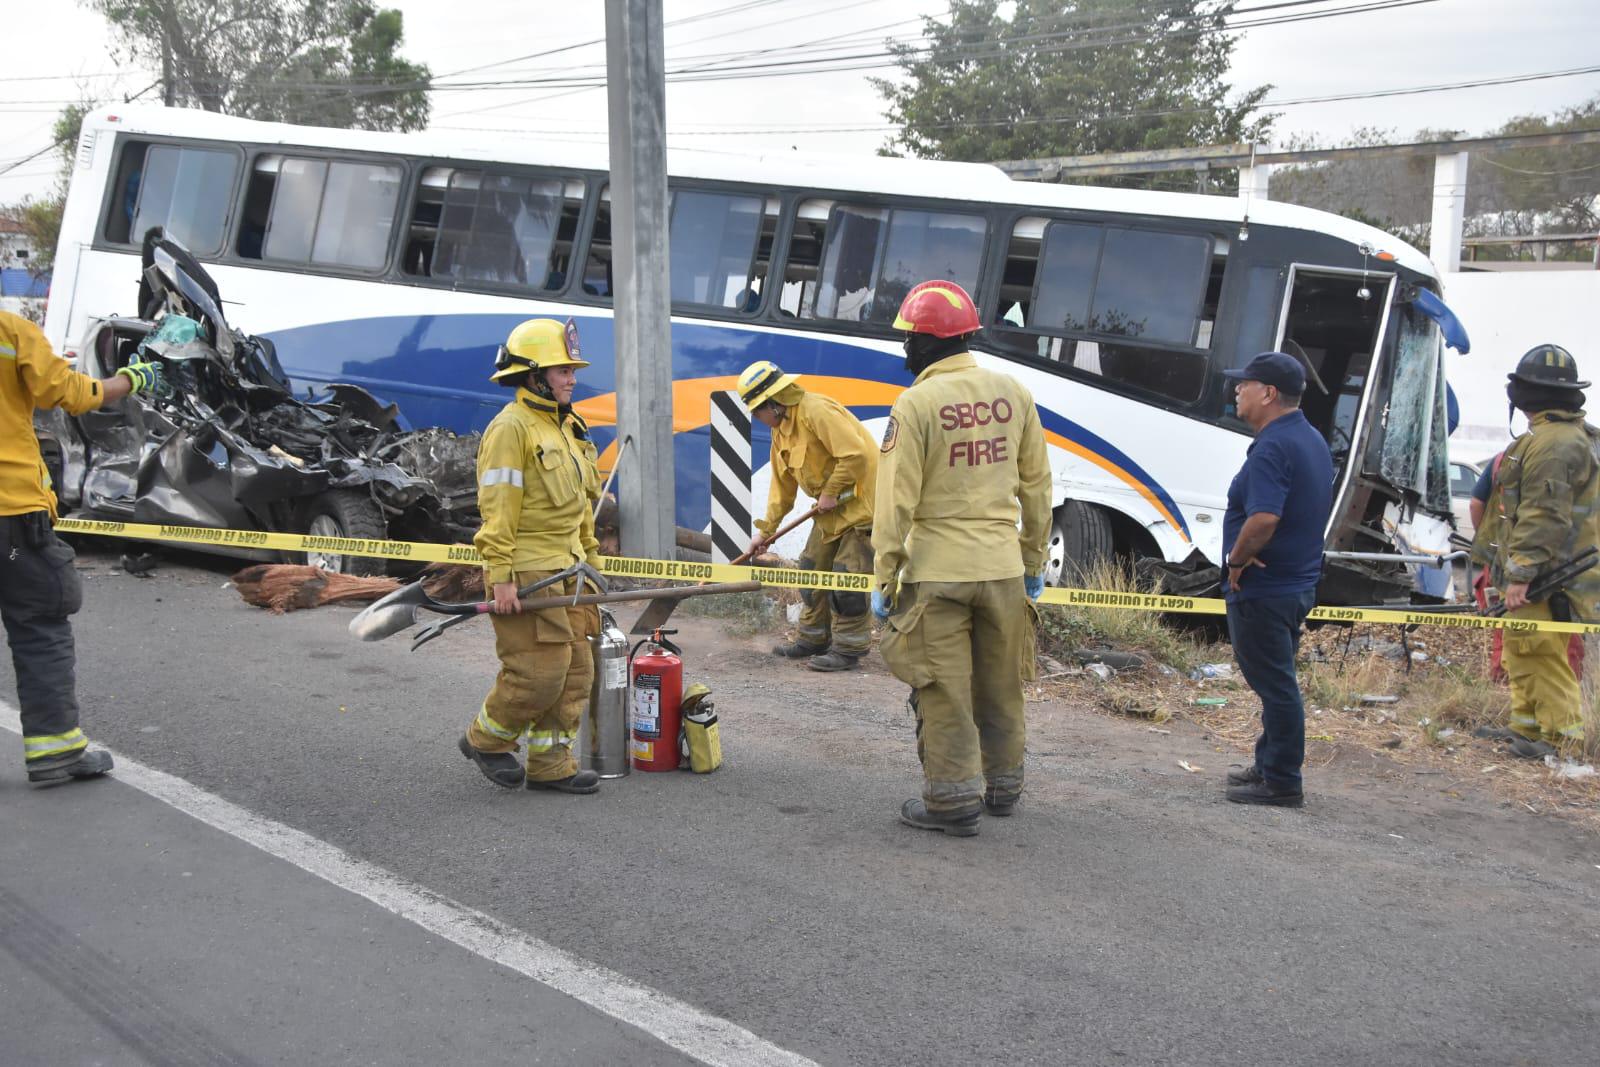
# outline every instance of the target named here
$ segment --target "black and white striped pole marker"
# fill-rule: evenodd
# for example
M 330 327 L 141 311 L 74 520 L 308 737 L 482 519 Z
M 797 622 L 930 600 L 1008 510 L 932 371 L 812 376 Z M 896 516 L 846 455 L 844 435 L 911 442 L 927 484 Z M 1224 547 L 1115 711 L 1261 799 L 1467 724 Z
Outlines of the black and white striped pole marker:
M 713 562 L 726 563 L 742 555 L 752 536 L 751 439 L 751 417 L 737 393 L 731 390 L 711 393 L 711 446 L 710 469 L 711 501 L 711 552 Z

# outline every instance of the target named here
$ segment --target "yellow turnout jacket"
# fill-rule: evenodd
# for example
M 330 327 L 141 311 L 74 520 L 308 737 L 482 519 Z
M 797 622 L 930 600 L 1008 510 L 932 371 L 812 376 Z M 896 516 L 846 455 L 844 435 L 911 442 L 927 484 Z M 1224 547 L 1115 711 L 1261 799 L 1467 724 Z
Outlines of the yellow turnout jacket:
M 853 488 L 855 495 L 830 512 L 819 514 L 815 520 L 825 543 L 837 539 L 846 529 L 871 523 L 878 464 L 878 447 L 864 426 L 842 403 L 824 395 L 806 392 L 777 427 L 772 429 L 771 457 L 772 473 L 767 514 L 754 525 L 765 537 L 773 532 L 793 507 L 799 488 L 814 498 L 827 494 L 838 496 Z
M 515 399 L 504 407 L 484 432 L 477 456 L 478 500 L 483 523 L 473 542 L 485 561 L 486 580 L 490 585 L 513 581 L 515 572 L 563 569 L 582 559 L 598 565 L 599 557 L 592 507 L 601 490 L 594 447 L 583 419 L 569 411 L 563 417 L 555 403 L 525 389 L 518 389 Z
M 46 509 L 55 518 L 56 500 L 33 427 L 33 410 L 61 407 L 75 416 L 100 407 L 103 388 L 98 380 L 73 370 L 68 361 L 55 355 L 36 324 L 12 313 L 0 312 L 0 515 L 18 515 Z
M 881 448 L 873 537 L 876 587 L 894 589 L 897 582 L 984 581 L 1041 573 L 1050 531 L 1052 477 L 1040 420 L 1031 394 L 1011 376 L 979 367 L 970 352 L 944 358 L 925 369 L 895 403 Z

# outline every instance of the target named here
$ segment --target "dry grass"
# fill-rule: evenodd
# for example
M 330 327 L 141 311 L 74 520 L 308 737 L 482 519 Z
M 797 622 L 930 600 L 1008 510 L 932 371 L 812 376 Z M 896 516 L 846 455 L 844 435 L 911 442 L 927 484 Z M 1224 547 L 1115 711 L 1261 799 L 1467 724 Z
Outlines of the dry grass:
M 1041 652 L 1067 660 L 1076 649 L 1106 647 L 1122 651 L 1138 652 L 1185 674 L 1198 663 L 1208 661 L 1203 645 L 1192 636 L 1176 628 L 1159 613 L 1090 606 L 1041 605 Z M 1104 563 L 1082 581 L 1083 588 L 1117 592 L 1154 592 L 1153 588 L 1140 586 L 1116 563 Z

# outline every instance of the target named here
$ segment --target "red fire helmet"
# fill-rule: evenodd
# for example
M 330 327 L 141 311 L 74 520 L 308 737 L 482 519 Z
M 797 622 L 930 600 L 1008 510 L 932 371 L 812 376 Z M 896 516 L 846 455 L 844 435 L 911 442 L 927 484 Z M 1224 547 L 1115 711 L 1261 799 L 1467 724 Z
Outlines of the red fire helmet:
M 903 301 L 893 325 L 895 329 L 909 332 L 930 334 L 939 338 L 948 338 L 974 332 L 980 329 L 978 310 L 969 294 L 959 284 L 946 280 L 931 280 L 919 284 L 911 289 Z

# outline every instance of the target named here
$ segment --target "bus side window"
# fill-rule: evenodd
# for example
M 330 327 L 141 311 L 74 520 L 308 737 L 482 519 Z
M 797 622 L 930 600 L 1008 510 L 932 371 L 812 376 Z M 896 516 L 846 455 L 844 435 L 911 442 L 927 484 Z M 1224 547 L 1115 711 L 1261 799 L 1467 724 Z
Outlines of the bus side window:
M 152 227 L 158 227 L 198 255 L 214 254 L 220 250 L 238 168 L 238 158 L 230 151 L 131 142 L 125 147 L 114 182 L 104 231 L 107 241 L 137 245 Z
M 674 303 L 708 305 L 743 311 L 750 309 L 752 295 L 759 302 L 754 266 L 762 228 L 764 197 L 691 190 L 675 190 L 671 195 L 669 243 L 671 260 L 671 299 Z
M 610 299 L 612 295 L 612 256 L 610 202 L 610 191 L 608 185 L 601 192 L 592 227 L 587 259 L 581 285 L 582 291 L 587 295 Z
M 1226 261 L 1228 242 L 1202 234 L 1169 233 L 1039 218 L 1018 219 L 1008 247 L 996 309 L 991 314 L 991 340 L 1008 354 L 1067 372 L 1109 380 L 1186 402 L 1197 401 L 1204 387 L 1209 363 L 1208 355 Z
M 831 203 L 826 201 L 810 200 L 799 203 L 789 246 L 778 301 L 779 316 L 787 318 L 811 318 Z
M 237 248 L 241 257 L 377 270 L 385 264 L 399 194 L 401 170 L 397 165 L 308 159 L 271 154 L 258 157 L 251 176 Z
M 891 324 L 908 290 L 923 281 L 944 277 L 973 290 L 977 285 L 986 230 L 982 216 L 862 205 L 837 205 L 830 214 L 814 297 L 804 313 L 820 319 Z

